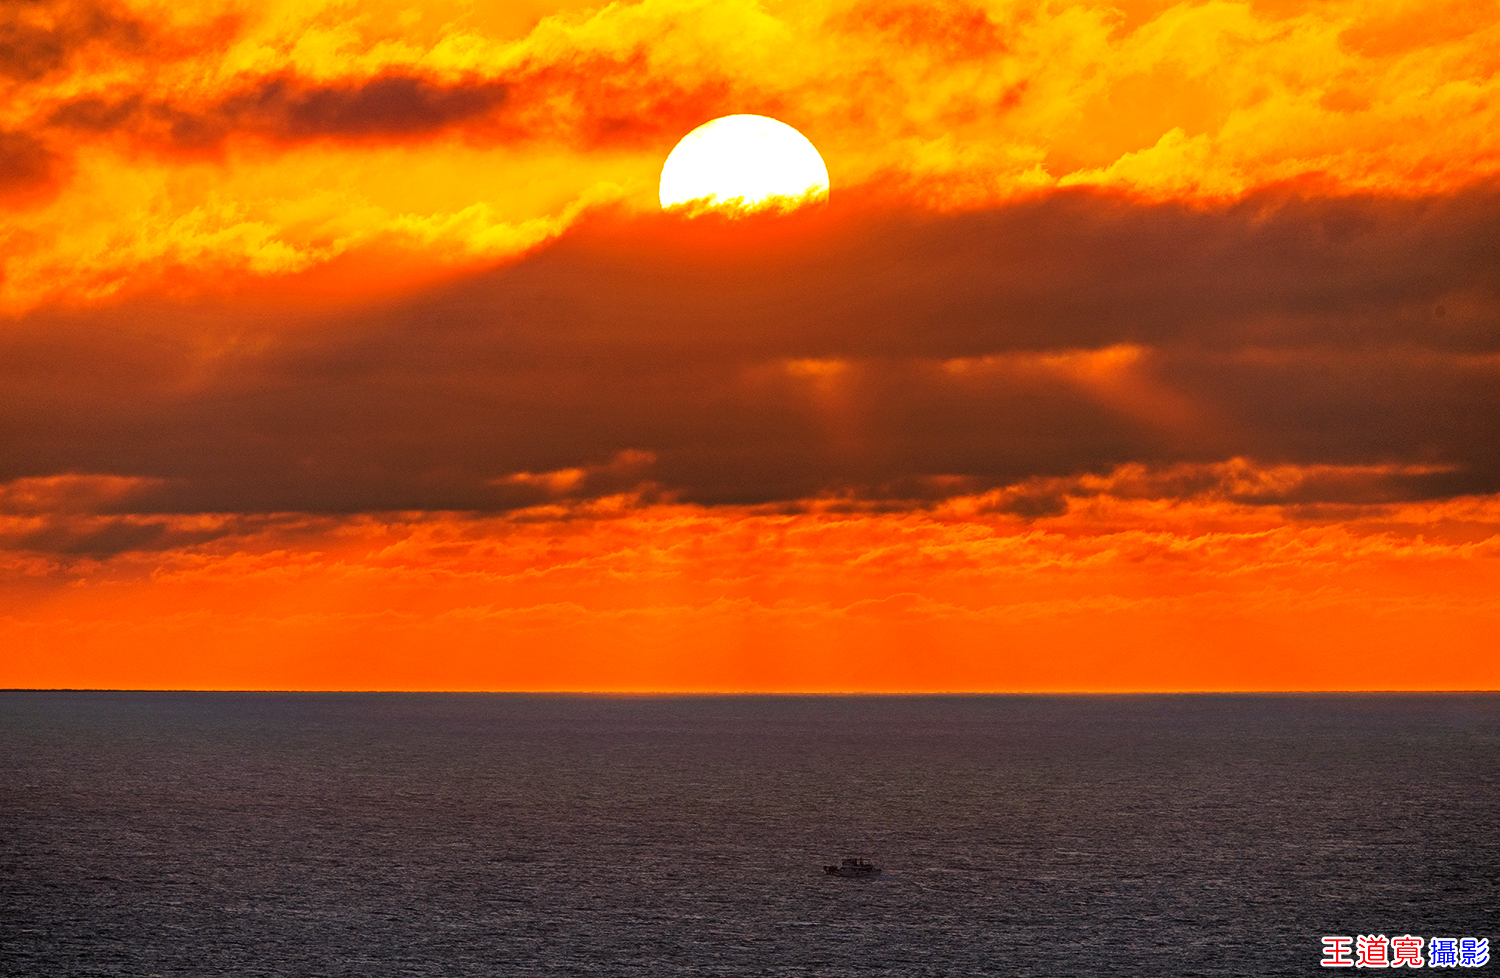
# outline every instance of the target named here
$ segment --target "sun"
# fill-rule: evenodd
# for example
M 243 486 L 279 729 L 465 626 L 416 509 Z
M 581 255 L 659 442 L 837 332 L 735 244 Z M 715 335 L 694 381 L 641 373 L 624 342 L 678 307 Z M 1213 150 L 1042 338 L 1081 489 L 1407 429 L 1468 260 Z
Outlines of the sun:
M 682 139 L 668 156 L 662 170 L 659 193 L 662 208 L 690 205 L 718 209 L 754 210 L 766 208 L 790 209 L 810 202 L 827 200 L 830 180 L 824 162 L 813 144 L 793 127 L 765 116 L 741 114 L 718 118 L 695 129 Z

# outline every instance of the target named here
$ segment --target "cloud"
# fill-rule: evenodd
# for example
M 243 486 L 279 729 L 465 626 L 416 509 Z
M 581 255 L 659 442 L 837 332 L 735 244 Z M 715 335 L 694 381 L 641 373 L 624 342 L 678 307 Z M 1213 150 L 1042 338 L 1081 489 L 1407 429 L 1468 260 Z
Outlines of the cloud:
M 0 553 L 0 636 L 10 685 L 92 676 L 114 685 L 829 688 L 867 671 L 881 688 L 1161 688 L 1348 685 L 1348 647 L 1395 679 L 1411 646 L 1443 646 L 1435 685 L 1490 682 L 1500 461 L 1500 104 L 1491 18 L 1471 5 L 1333 0 L 1311 8 L 1239 3 L 762 3 L 650 0 L 540 18 L 448 0 L 274 0 L 246 5 L 26 0 L 0 10 Z M 679 136 L 712 116 L 749 110 L 784 118 L 820 147 L 834 181 L 828 208 L 773 218 L 683 220 L 654 206 L 660 163 Z
M 1493 629 L 1500 620 L 1500 496 L 1402 507 L 1370 507 L 1352 521 L 1293 520 L 1219 499 L 1095 497 L 1117 511 L 1026 520 L 1003 514 L 785 512 L 723 507 L 555 504 L 501 518 L 436 512 L 321 518 L 292 515 L 235 524 L 230 535 L 105 554 L 28 555 L 0 550 L 0 638 L 7 650 L 0 681 L 11 686 L 99 685 L 132 688 L 766 689 L 799 690 L 1476 688 L 1494 684 Z M 1112 485 L 1126 488 L 1168 474 L 1121 471 Z M 1407 670 L 1413 642 L 1429 649 L 1420 677 Z M 1350 649 L 1358 649 L 1359 674 L 1350 673 Z
M 902 38 L 911 46 L 927 52 L 941 62 L 948 62 L 992 57 L 1006 53 L 1004 29 L 982 4 L 962 2 L 902 3 L 860 2 L 834 14 L 829 21 L 853 33 L 863 32 L 886 38 Z
M 104 47 L 117 53 L 136 54 L 144 50 L 149 31 L 145 23 L 118 5 L 84 0 L 16 0 L 0 9 L 0 78 L 23 82 L 33 82 L 67 67 L 75 53 L 92 46 Z
M 48 120 L 53 126 L 94 131 L 128 130 L 139 137 L 158 140 L 177 148 L 193 150 L 218 147 L 229 136 L 246 135 L 284 141 L 330 138 L 344 139 L 407 138 L 424 136 L 489 115 L 505 104 L 510 89 L 503 83 L 485 80 L 447 84 L 418 76 L 394 74 L 339 84 L 309 84 L 287 76 L 263 79 L 250 88 L 237 91 L 202 109 L 182 109 L 169 102 L 150 102 L 136 95 L 116 102 L 92 95 L 59 106 Z
M 22 196 L 46 187 L 53 182 L 57 158 L 41 141 L 25 133 L 0 131 L 0 200 Z
M 1029 518 L 1074 514 L 1097 516 L 1108 510 L 1117 519 L 1139 502 L 1208 507 L 1224 503 L 1241 513 L 1258 507 L 1273 507 L 1278 517 L 1304 518 L 1335 514 L 1346 519 L 1383 511 L 1389 503 L 1446 495 L 1453 482 L 1455 466 L 1417 465 L 1259 465 L 1241 457 L 1214 463 L 1178 463 L 1157 467 L 1128 462 L 1100 475 L 1089 473 L 1055 477 L 1035 477 L 975 495 L 952 495 L 936 509 L 941 513 L 966 517 L 985 512 L 1009 513 Z M 952 493 L 954 482 L 940 485 Z M 1140 512 L 1153 512 L 1157 507 L 1149 506 Z
M 943 210 L 987 210 L 1059 186 L 1107 187 L 1149 200 L 1222 203 L 1295 182 L 1311 193 L 1436 197 L 1496 176 L 1500 128 L 1487 22 L 1460 3 L 1436 13 L 1407 3 L 1331 2 L 1296 11 L 1241 3 L 1049 4 L 808 2 L 787 5 L 661 0 L 544 17 L 521 37 L 447 0 L 410 5 L 364 0 L 357 9 L 323 1 L 221 6 L 29 2 L 9 7 L 13 71 L 0 129 L 55 156 L 47 194 L 15 195 L 0 309 L 22 311 L 50 301 L 101 303 L 122 292 L 213 291 L 224 274 L 270 278 L 324 267 L 335 279 L 352 253 L 374 241 L 402 241 L 407 282 L 443 277 L 494 257 L 514 257 L 604 198 L 652 209 L 661 161 L 679 137 L 712 116 L 749 111 L 777 116 L 805 131 L 826 157 L 837 196 L 851 191 Z M 385 280 L 388 268 L 355 277 Z
M 936 215 L 869 207 L 740 222 L 599 214 L 512 264 L 361 311 L 294 314 L 271 303 L 126 304 L 111 312 L 46 313 L 14 322 L 2 335 L 0 478 L 95 472 L 164 480 L 156 498 L 165 511 L 487 509 L 532 505 L 548 494 L 606 496 L 647 486 L 682 501 L 728 504 L 788 503 L 822 496 L 863 500 L 931 500 L 1140 463 L 1157 469 L 1249 459 L 1256 467 L 1326 473 L 1235 497 L 1299 503 L 1441 498 L 1500 489 L 1499 284 L 1493 262 L 1500 195 L 1482 185 L 1459 195 L 1411 201 L 1269 193 L 1217 208 L 1131 202 L 1106 193 L 1068 192 L 980 213 Z
M 548 472 L 515 472 L 491 481 L 497 488 L 521 490 L 512 505 L 520 505 L 522 498 L 533 504 L 549 498 L 597 498 L 630 492 L 638 499 L 655 487 L 643 480 L 656 458 L 653 452 L 628 449 L 618 452 L 607 464 L 566 468 Z
M 160 484 L 160 480 L 112 475 L 65 474 L 52 476 L 21 478 L 0 484 L 0 515 L 16 515 L 29 516 L 62 513 L 96 513 L 116 511 L 121 507 L 128 511 L 129 504 Z

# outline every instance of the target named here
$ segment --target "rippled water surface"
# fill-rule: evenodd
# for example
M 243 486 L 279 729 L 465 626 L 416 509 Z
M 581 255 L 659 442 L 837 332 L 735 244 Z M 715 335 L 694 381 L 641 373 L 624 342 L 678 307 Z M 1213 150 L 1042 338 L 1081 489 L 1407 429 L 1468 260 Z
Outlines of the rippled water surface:
M 1047 697 L 790 697 L 630 698 L 540 696 L 91 693 L 0 693 L 0 972 L 9 975 L 579 975 L 632 976 L 713 975 L 1329 975 L 1318 966 L 1322 934 L 1487 935 L 1500 952 L 1500 697 L 1492 695 Z M 860 854 L 886 868 L 871 881 L 826 877 L 821 865 Z

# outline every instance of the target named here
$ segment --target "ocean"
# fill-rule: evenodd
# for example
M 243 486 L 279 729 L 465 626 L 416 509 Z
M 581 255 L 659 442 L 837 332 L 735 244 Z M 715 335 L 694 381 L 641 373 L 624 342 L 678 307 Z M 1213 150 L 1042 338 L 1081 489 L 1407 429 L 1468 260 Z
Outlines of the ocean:
M 1500 694 L 1024 696 L 750 696 L 662 697 L 545 695 L 0 692 L 0 972 L 7 976 L 874 976 L 1256 976 L 1324 974 L 1325 935 L 1495 939 L 1500 913 Z M 871 879 L 837 879 L 821 868 L 849 855 L 867 858 L 884 870 Z M 1440 974 L 1489 974 L 1495 963 Z

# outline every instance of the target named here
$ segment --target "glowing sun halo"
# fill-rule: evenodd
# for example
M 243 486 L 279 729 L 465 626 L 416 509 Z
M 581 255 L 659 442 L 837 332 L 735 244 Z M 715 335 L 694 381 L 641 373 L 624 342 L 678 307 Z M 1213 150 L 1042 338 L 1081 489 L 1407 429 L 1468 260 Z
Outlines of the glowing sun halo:
M 743 114 L 723 117 L 704 124 L 686 135 L 668 156 L 662 170 L 659 193 L 663 209 L 691 203 L 709 207 L 736 206 L 745 210 L 767 206 L 794 207 L 809 201 L 826 199 L 830 187 L 826 166 L 812 143 L 793 127 L 764 116 Z

